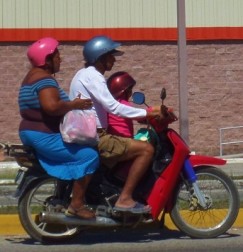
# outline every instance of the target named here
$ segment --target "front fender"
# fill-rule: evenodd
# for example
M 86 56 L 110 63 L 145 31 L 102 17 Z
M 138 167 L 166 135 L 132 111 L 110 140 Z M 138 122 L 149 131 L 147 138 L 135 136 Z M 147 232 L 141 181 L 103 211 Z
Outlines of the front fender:
M 190 154 L 189 159 L 193 167 L 199 166 L 202 165 L 225 165 L 227 161 L 223 159 L 214 157 L 199 155 L 191 155 Z
M 189 160 L 191 164 L 194 168 L 204 165 L 205 166 L 212 165 L 210 166 L 219 165 L 225 165 L 227 161 L 223 159 L 214 157 L 199 155 L 190 155 L 189 158 Z M 174 204 L 173 200 L 174 198 L 175 197 L 171 197 L 167 203 L 166 206 L 165 212 L 170 212 Z M 176 193 L 176 190 L 175 191 Z

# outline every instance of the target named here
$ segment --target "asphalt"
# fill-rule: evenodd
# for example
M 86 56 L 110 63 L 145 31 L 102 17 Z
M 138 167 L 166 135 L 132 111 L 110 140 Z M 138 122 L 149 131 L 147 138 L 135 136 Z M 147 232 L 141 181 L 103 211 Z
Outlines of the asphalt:
M 240 192 L 241 202 L 243 202 L 243 158 L 230 158 L 232 159 L 227 159 L 227 164 L 223 166 L 219 166 L 219 168 L 223 170 L 234 179 L 238 188 Z M 12 214 L 0 214 L 0 235 L 22 235 L 26 234 L 19 221 L 18 215 Z M 232 228 L 243 228 L 243 208 L 241 208 L 239 212 L 239 214 Z M 17 168 L 15 163 L 8 163 L 0 162 L 0 173 L 6 169 L 15 169 Z M 168 228 L 173 230 L 176 229 L 176 228 L 172 222 L 168 214 L 167 214 L 165 218 L 165 224 Z M 0 180 L 0 184 L 2 183 L 6 183 L 6 181 Z

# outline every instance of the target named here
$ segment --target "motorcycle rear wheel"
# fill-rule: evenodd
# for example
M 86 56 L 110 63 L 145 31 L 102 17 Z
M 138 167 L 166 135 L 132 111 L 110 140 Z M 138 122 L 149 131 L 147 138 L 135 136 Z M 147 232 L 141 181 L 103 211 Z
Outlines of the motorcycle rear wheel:
M 20 198 L 18 206 L 20 222 L 25 230 L 33 239 L 43 243 L 59 242 L 63 242 L 74 238 L 80 231 L 78 227 L 59 224 L 53 224 L 42 222 L 39 217 L 39 214 L 43 211 L 54 211 L 50 203 L 50 199 L 56 194 L 58 180 L 54 178 L 46 178 L 46 179 L 35 182 L 35 184 L 27 190 L 25 194 Z
M 190 186 L 186 185 L 184 181 L 182 181 L 175 195 L 175 203 L 171 212 L 170 215 L 173 222 L 177 227 L 180 230 L 192 238 L 213 238 L 223 234 L 233 225 L 238 215 L 240 204 L 239 194 L 236 186 L 231 178 L 221 170 L 217 168 L 209 166 L 203 166 L 197 168 L 195 171 L 198 179 L 197 184 L 198 182 L 199 189 L 206 198 L 207 208 L 205 209 L 200 205 Z

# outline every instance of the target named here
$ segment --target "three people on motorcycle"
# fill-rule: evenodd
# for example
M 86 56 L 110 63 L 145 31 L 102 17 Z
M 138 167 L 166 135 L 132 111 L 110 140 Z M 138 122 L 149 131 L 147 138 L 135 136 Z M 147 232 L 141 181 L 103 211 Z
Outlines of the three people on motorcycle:
M 105 36 L 96 36 L 88 41 L 85 45 L 83 51 L 84 58 L 86 62 L 86 66 L 77 72 L 71 82 L 69 98 L 73 100 L 81 94 L 81 98 L 92 99 L 92 109 L 95 113 L 97 117 L 97 129 L 99 136 L 98 148 L 102 164 L 109 168 L 113 168 L 118 163 L 122 161 L 132 160 L 132 164 L 124 186 L 114 208 L 114 210 L 135 213 L 145 213 L 150 211 L 150 207 L 137 202 L 132 197 L 133 192 L 141 178 L 143 177 L 151 162 L 154 154 L 153 146 L 147 142 L 137 141 L 131 138 L 120 137 L 107 133 L 107 125 L 108 127 L 107 116 L 108 113 L 114 114 L 124 118 L 138 119 L 160 115 L 160 106 L 156 106 L 149 110 L 131 107 L 121 103 L 113 97 L 108 88 L 104 75 L 106 71 L 111 71 L 115 61 L 115 56 L 124 54 L 117 49 L 120 44 Z
M 35 42 L 28 48 L 27 55 L 32 66 L 24 78 L 21 85 L 19 93 L 19 107 L 22 120 L 19 127 L 19 135 L 23 144 L 33 147 L 40 163 L 44 169 L 49 175 L 65 180 L 74 180 L 72 191 L 72 199 L 67 211 L 67 214 L 89 219 L 95 217 L 95 213 L 85 205 L 85 192 L 92 175 L 99 166 L 99 156 L 97 150 L 91 147 L 74 144 L 64 143 L 59 130 L 59 123 L 63 116 L 69 111 L 75 109 L 89 109 L 92 105 L 91 99 L 74 99 L 70 101 L 68 96 L 60 87 L 53 75 L 59 71 L 61 60 L 58 48 L 59 42 L 52 38 L 46 37 Z

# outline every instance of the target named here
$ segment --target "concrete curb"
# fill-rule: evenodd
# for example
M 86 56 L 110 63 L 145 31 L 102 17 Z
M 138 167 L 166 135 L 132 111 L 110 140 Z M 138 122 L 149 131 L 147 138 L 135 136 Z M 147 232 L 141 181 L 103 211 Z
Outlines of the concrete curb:
M 0 215 L 0 224 L 1 222 L 0 231 L 0 235 L 26 235 L 26 233 L 22 226 L 21 225 L 19 220 L 18 215 L 14 214 L 10 215 Z M 243 228 L 243 209 L 240 209 L 239 215 L 238 216 L 232 228 Z M 177 229 L 170 218 L 171 217 L 167 214 L 166 213 L 165 220 L 165 226 L 170 229 L 173 230 L 177 230 Z
M 5 162 L 0 162 L 0 169 L 5 169 L 3 168 L 8 169 L 18 169 L 19 168 L 19 164 L 18 166 L 17 162 L 13 161 L 3 161 Z

